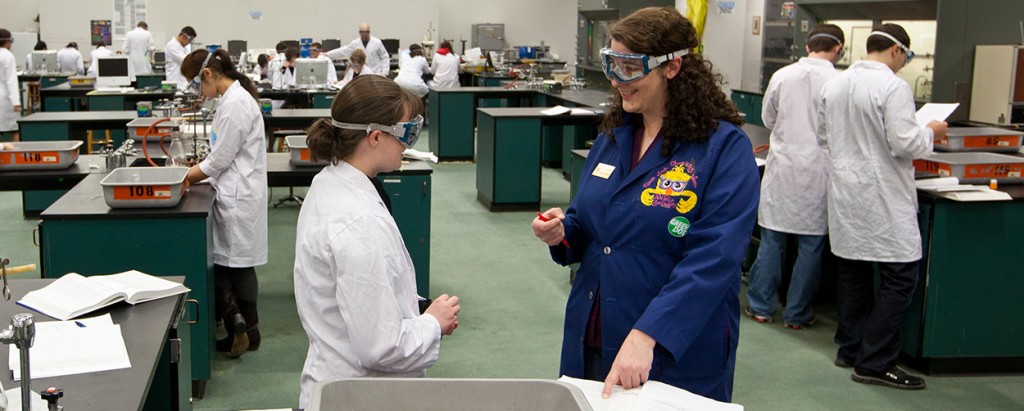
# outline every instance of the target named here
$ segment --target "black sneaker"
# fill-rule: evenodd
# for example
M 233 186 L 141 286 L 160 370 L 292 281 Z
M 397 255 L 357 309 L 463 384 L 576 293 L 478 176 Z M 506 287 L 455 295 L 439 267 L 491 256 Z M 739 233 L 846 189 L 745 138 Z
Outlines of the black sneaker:
M 841 358 L 837 356 L 834 361 L 834 365 L 841 368 L 851 368 L 854 366 L 853 361 L 849 361 Z
M 926 385 L 924 379 L 909 374 L 895 367 L 883 372 L 874 372 L 862 369 L 854 371 L 851 375 L 851 379 L 860 383 L 881 385 L 899 389 L 914 390 L 924 389 Z

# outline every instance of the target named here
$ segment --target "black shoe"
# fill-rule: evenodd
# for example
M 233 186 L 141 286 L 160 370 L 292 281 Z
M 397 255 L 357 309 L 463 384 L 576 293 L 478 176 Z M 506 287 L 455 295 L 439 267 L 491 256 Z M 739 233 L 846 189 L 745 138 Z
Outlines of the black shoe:
M 926 385 L 924 379 L 909 374 L 895 367 L 883 372 L 874 372 L 862 369 L 854 371 L 851 375 L 851 379 L 860 383 L 881 385 L 899 389 L 912 390 L 924 389 Z
M 834 365 L 841 368 L 851 368 L 854 366 L 853 361 L 848 361 L 837 356 L 834 361 Z

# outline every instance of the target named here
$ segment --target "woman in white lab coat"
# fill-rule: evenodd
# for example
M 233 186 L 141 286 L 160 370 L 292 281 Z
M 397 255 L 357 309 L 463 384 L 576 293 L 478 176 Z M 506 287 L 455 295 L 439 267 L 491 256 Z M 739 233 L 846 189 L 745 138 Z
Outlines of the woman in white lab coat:
M 347 65 L 345 73 L 343 77 L 338 83 L 337 88 L 342 88 L 350 82 L 356 77 L 362 75 L 375 74 L 365 67 L 366 59 L 366 53 L 361 49 L 355 49 L 349 57 L 349 61 Z
M 212 149 L 206 159 L 189 169 L 188 181 L 193 184 L 207 179 L 216 190 L 214 213 L 213 248 L 216 298 L 218 317 L 223 319 L 229 337 L 217 342 L 217 351 L 227 352 L 232 357 L 237 357 L 249 350 L 257 350 L 261 340 L 258 327 L 259 319 L 257 309 L 258 284 L 254 267 L 266 264 L 268 251 L 267 229 L 267 184 L 266 143 L 263 120 L 257 101 L 257 91 L 251 80 L 234 66 L 226 50 L 221 49 L 212 54 L 202 49 L 191 53 L 184 59 L 180 74 L 191 81 L 190 88 L 198 88 L 204 97 L 220 97 L 214 117 L 210 141 Z
M 422 313 L 418 307 L 414 267 L 399 230 L 370 179 L 401 167 L 404 149 L 413 145 L 422 123 L 420 99 L 383 76 L 359 76 L 339 92 L 332 106 L 330 119 L 320 119 L 309 129 L 307 143 L 314 158 L 331 162 L 314 178 L 299 214 L 296 233 L 294 276 L 294 288 L 299 317 L 310 341 L 307 356 L 301 376 L 300 408 L 307 408 L 312 387 L 316 382 L 347 377 L 421 377 L 438 358 L 441 336 L 450 334 L 458 325 L 458 297 L 441 295 Z
M 10 50 L 13 44 L 13 38 L 11 32 L 5 29 L 0 29 L 0 134 L 13 133 L 13 141 L 19 140 L 17 119 L 21 116 L 21 104 L 17 78 L 16 59 Z
M 412 44 L 410 47 L 410 56 L 401 66 L 398 74 L 394 81 L 403 88 L 411 90 L 421 98 L 425 97 L 429 90 L 423 79 L 423 75 L 432 73 L 430 67 L 423 55 L 423 47 L 419 44 Z
M 433 88 L 457 88 L 460 86 L 459 79 L 459 71 L 461 60 L 459 56 L 454 53 L 450 42 L 446 40 L 441 43 L 431 63 L 431 70 L 434 74 L 434 78 L 430 81 L 429 86 Z
M 70 42 L 65 48 L 57 51 L 58 70 L 60 74 L 81 75 L 85 73 L 84 65 L 82 55 L 78 49 L 78 46 L 76 42 Z
M 272 87 L 275 89 L 279 89 L 296 88 L 296 81 L 295 68 L 294 64 L 299 55 L 299 50 L 294 47 L 288 47 L 284 53 L 284 59 L 279 68 L 275 69 L 271 74 L 273 76 L 272 81 Z

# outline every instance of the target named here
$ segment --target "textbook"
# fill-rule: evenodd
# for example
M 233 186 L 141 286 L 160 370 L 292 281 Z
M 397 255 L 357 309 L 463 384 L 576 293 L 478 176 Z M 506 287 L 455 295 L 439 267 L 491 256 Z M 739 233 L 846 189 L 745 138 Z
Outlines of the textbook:
M 68 320 L 124 300 L 133 305 L 191 291 L 182 284 L 170 281 L 134 270 L 124 273 L 86 277 L 76 273 L 68 273 L 45 287 L 28 293 L 16 303 L 60 320 Z

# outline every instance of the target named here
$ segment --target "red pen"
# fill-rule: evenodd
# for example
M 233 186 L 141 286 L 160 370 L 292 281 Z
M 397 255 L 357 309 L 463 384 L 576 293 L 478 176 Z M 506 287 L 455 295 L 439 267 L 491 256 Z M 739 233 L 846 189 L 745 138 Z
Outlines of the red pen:
M 540 220 L 544 222 L 550 221 L 550 218 L 548 218 L 541 213 L 537 211 L 537 215 Z M 567 248 L 571 248 L 569 244 L 563 236 L 563 238 L 561 242 L 561 244 L 565 246 Z

